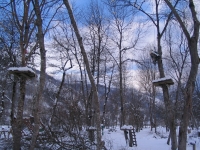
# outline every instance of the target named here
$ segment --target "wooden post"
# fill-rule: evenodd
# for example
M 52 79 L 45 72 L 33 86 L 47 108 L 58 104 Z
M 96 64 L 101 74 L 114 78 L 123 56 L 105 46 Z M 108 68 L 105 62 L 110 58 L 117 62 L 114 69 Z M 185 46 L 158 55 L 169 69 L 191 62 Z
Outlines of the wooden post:
M 191 143 L 192 147 L 193 145 L 193 150 L 196 150 L 196 143 Z
M 167 144 L 170 145 L 170 141 L 171 131 L 168 136 Z
M 133 147 L 133 139 L 131 130 L 129 130 L 129 139 L 130 137 L 129 143 L 129 147 Z

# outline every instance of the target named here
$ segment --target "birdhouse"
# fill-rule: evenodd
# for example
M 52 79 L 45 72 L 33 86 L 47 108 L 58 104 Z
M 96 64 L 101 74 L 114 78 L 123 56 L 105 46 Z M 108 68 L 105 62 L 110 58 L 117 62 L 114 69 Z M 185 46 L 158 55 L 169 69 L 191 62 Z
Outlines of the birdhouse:
M 156 63 L 160 58 L 160 54 L 159 56 L 158 52 L 152 50 L 150 53 L 151 58 L 154 64 L 156 64 Z

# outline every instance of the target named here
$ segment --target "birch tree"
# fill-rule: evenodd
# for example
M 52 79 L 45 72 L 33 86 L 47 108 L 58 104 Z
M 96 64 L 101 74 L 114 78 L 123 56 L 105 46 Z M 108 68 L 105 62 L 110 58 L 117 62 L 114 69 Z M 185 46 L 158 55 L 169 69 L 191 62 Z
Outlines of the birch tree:
M 127 61 L 134 60 L 127 55 L 129 52 L 135 48 L 140 38 L 141 33 L 140 30 L 140 25 L 136 26 L 134 23 L 135 16 L 131 14 L 130 10 L 125 8 L 118 3 L 118 1 L 108 1 L 108 8 L 110 15 L 111 21 L 111 25 L 110 30 L 111 34 L 109 38 L 110 40 L 110 51 L 108 51 L 108 52 L 113 58 L 117 66 L 119 78 L 119 85 L 118 83 L 119 89 L 120 109 L 121 112 L 120 117 L 120 127 L 121 127 L 127 123 L 126 120 L 126 110 L 124 105 L 125 103 L 125 96 L 126 76 L 125 72 L 127 63 Z M 124 129 L 124 134 L 126 142 L 128 139 L 128 137 L 125 130 Z M 132 37 L 134 38 L 127 38 L 130 36 L 129 33 L 135 33 L 135 36 Z M 135 25 L 136 31 L 138 32 L 136 32 L 132 29 L 134 25 Z M 117 47 L 117 52 L 113 53 L 111 51 L 114 50 L 115 52 Z
M 40 116 L 42 108 L 41 106 L 43 97 L 43 92 L 45 84 L 46 66 L 46 58 L 45 39 L 45 35 L 49 29 L 51 23 L 57 12 L 57 11 L 60 7 L 59 3 L 56 3 L 59 1 L 52 1 L 54 2 L 49 1 L 49 2 L 44 0 L 40 2 L 39 0 L 32 0 L 32 5 L 34 9 L 35 15 L 36 17 L 35 24 L 37 28 L 37 46 L 39 46 L 40 60 L 40 74 L 39 81 L 37 87 L 36 95 L 34 103 L 34 126 L 33 133 L 31 141 L 30 150 L 33 150 L 35 146 L 39 131 L 40 121 Z M 58 7 L 53 11 L 49 20 L 47 20 L 43 19 L 43 15 L 45 16 L 49 13 L 51 9 L 54 4 L 58 4 Z M 46 24 L 46 28 L 44 28 L 44 21 Z
M 72 9 L 68 0 L 63 0 L 65 6 L 66 6 L 71 22 L 72 25 L 77 38 L 80 49 L 83 56 L 84 61 L 86 68 L 87 74 L 91 84 L 93 91 L 94 100 L 94 104 L 96 112 L 96 116 L 97 120 L 96 119 L 97 136 L 97 150 L 100 150 L 102 146 L 101 139 L 101 135 L 100 118 L 100 114 L 99 101 L 97 92 L 97 88 L 93 77 L 91 72 L 87 55 L 85 49 L 82 39 L 81 34 L 80 35 L 79 30 L 73 14 Z

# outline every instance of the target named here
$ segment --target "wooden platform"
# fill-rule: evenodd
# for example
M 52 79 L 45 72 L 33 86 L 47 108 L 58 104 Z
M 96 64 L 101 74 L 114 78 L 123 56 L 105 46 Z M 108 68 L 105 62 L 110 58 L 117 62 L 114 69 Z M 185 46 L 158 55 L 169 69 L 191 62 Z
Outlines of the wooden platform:
M 173 85 L 174 83 L 172 79 L 168 77 L 163 77 L 165 78 L 162 78 L 155 80 L 152 81 L 155 86 L 169 85 Z
M 26 67 L 12 67 L 8 68 L 8 73 L 13 74 L 19 77 L 23 76 L 24 77 L 28 78 L 32 78 L 36 77 L 36 75 L 34 71 L 30 68 Z

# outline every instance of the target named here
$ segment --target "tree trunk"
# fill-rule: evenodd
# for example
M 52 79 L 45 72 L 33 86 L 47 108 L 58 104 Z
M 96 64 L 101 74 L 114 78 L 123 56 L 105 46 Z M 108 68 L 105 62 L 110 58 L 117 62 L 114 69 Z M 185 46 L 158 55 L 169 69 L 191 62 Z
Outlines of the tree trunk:
M 88 58 L 86 53 L 85 50 L 83 43 L 82 38 L 79 32 L 76 22 L 74 18 L 73 13 L 68 0 L 63 0 L 64 3 L 68 11 L 69 16 L 71 21 L 71 23 L 74 29 L 74 31 L 76 35 L 83 57 L 86 68 L 87 73 L 93 90 L 94 98 L 94 102 L 96 118 L 97 135 L 97 150 L 101 150 L 101 128 L 100 123 L 101 125 L 100 116 L 100 112 L 98 96 L 97 91 L 96 85 L 90 69 Z
M 184 100 L 185 100 L 183 112 L 181 119 L 181 122 L 179 130 L 179 144 L 178 149 L 181 150 L 186 150 L 187 136 L 187 130 L 189 118 L 190 113 L 192 110 L 192 99 L 193 93 L 195 86 L 196 77 L 198 72 L 199 61 L 198 52 L 197 43 L 198 41 L 196 37 L 192 37 L 189 42 L 189 46 L 191 61 L 191 68 L 188 80 L 186 86 L 184 90 Z M 199 29 L 199 26 L 198 27 Z
M 15 75 L 14 78 L 12 89 L 12 93 L 11 102 L 12 100 L 11 106 L 11 110 L 10 117 L 11 123 L 10 121 L 12 127 L 14 122 L 15 109 L 15 105 L 16 97 L 15 99 L 16 93 L 16 91 L 17 83 Z
M 38 0 L 35 0 L 35 3 L 33 2 L 35 13 L 37 18 L 36 21 L 36 25 L 38 29 L 38 32 L 37 37 L 39 45 L 40 51 L 40 58 L 41 62 L 40 67 L 40 77 L 37 89 L 38 89 L 36 95 L 35 103 L 34 108 L 34 126 L 33 133 L 31 141 L 30 150 L 34 150 L 35 145 L 39 131 L 41 107 L 43 105 L 41 105 L 43 93 L 43 91 L 45 84 L 46 65 L 46 54 L 44 42 L 44 36 L 42 26 L 41 12 Z
M 20 150 L 21 146 L 21 141 L 22 133 L 21 135 L 22 128 L 23 112 L 24 107 L 25 93 L 26 79 L 25 77 L 21 77 L 20 82 L 20 97 L 18 103 L 17 112 L 17 116 L 15 120 L 14 118 L 13 127 L 13 150 Z
M 164 100 L 165 105 L 166 109 L 166 112 L 167 124 L 169 124 L 171 140 L 171 148 L 172 150 L 176 150 L 177 146 L 176 131 L 175 120 L 174 109 L 172 105 L 172 103 L 169 98 L 169 92 L 168 87 L 167 85 L 163 85 L 162 88 Z M 162 60 L 162 54 L 161 41 L 161 37 L 159 33 L 159 30 L 158 33 L 158 52 L 161 57 L 158 61 L 158 67 L 160 75 L 161 78 L 165 77 L 163 65 Z
M 149 110 L 150 120 L 151 130 L 152 132 L 153 126 L 153 118 L 152 120 L 153 114 L 152 116 L 153 111 L 152 108 L 153 110 L 152 105 L 152 97 L 148 98 L 150 99 L 149 106 Z
M 184 33 L 187 40 L 190 54 L 191 66 L 189 75 L 184 91 L 184 105 L 183 112 L 180 125 L 179 132 L 178 150 L 186 150 L 187 134 L 188 119 L 192 108 L 192 95 L 194 90 L 196 77 L 198 72 L 199 60 L 198 50 L 197 46 L 199 37 L 199 33 L 200 23 L 197 17 L 197 14 L 195 10 L 195 6 L 193 0 L 189 0 L 189 4 L 190 10 L 192 16 L 193 22 L 193 33 L 191 37 L 190 34 L 187 29 L 184 23 L 178 13 L 169 0 L 165 0 L 166 3 L 170 9 L 171 9 L 179 24 L 182 29 L 183 33 Z
M 48 124 L 50 126 L 51 126 L 53 118 L 54 118 L 56 111 L 56 109 L 58 102 L 59 97 L 63 86 L 65 81 L 65 76 L 66 74 L 64 69 L 63 71 L 62 78 L 59 88 L 57 92 L 54 100 L 54 104 L 52 109 L 52 113 L 49 119 Z
M 155 104 L 156 94 L 156 90 L 154 86 L 152 87 L 153 93 L 153 98 L 152 96 L 153 100 L 152 109 L 152 113 L 154 120 L 155 133 L 157 133 L 157 126 L 156 123 L 157 125 L 156 118 L 156 109 L 155 111 L 156 107 Z M 154 73 L 154 80 L 155 78 L 155 71 Z
M 12 14 L 12 18 L 17 29 L 20 37 L 19 42 L 21 53 L 21 66 L 24 67 L 26 66 L 26 62 L 25 53 L 27 47 L 31 36 L 33 32 L 30 32 L 29 28 L 33 18 L 34 18 L 30 12 L 30 1 L 28 0 L 26 1 L 10 1 Z M 18 103 L 17 109 L 17 113 L 16 120 L 14 117 L 13 122 L 13 149 L 15 150 L 19 150 L 21 146 L 20 144 L 21 140 L 21 135 L 23 116 L 24 102 L 25 98 L 26 84 L 26 78 L 22 76 L 20 78 L 20 97 Z M 21 9 L 20 10 L 21 16 L 19 16 L 19 9 L 18 5 L 20 5 Z M 34 26 L 33 29 L 34 31 Z M 15 114 L 10 114 L 13 115 Z
M 21 133 L 22 129 L 23 113 L 24 109 L 24 105 L 26 90 L 26 78 L 22 76 L 20 76 L 20 97 L 18 102 L 17 111 L 17 115 L 15 120 L 14 118 L 13 129 L 13 150 L 17 150 L 21 149 L 21 139 L 22 135 Z M 21 33 L 20 36 L 20 48 L 22 57 L 21 60 L 21 66 L 24 67 L 26 66 L 25 55 L 25 46 L 23 38 L 27 37 Z

